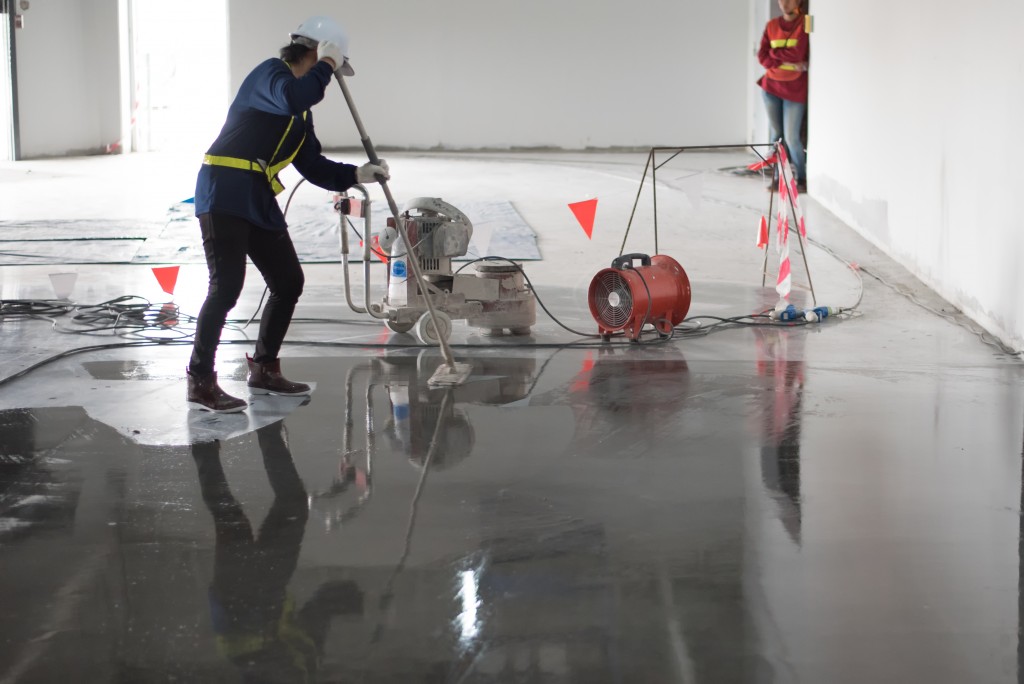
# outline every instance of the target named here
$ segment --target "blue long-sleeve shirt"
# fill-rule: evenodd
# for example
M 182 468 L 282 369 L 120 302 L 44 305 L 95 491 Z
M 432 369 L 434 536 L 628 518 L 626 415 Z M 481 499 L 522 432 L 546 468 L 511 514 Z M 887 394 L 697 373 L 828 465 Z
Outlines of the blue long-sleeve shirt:
M 329 64 L 320 60 L 303 78 L 295 78 L 287 64 L 279 59 L 268 59 L 259 65 L 246 77 L 229 109 L 225 124 L 206 154 L 261 162 L 272 166 L 287 158 L 300 146 L 292 163 L 306 180 L 327 190 L 344 191 L 356 183 L 355 166 L 331 161 L 322 155 L 322 147 L 315 134 L 310 108 L 322 100 L 332 75 Z M 196 216 L 206 213 L 222 213 L 240 217 L 262 228 L 273 230 L 285 230 L 288 226 L 265 173 L 203 163 L 198 175 L 195 196 Z M 290 121 L 292 127 L 284 137 Z

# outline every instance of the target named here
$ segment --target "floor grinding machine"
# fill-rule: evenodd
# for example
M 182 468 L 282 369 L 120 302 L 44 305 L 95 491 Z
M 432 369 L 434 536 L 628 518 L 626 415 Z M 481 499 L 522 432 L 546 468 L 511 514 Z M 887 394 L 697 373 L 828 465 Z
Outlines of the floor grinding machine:
M 528 335 L 536 320 L 536 299 L 519 265 L 509 260 L 490 258 L 475 261 L 475 273 L 465 274 L 452 270 L 452 259 L 467 255 L 473 230 L 471 221 L 458 209 L 437 197 L 416 197 L 399 210 L 383 177 L 378 177 L 391 211 L 385 230 L 375 237 L 371 227 L 371 200 L 362 184 L 350 188 L 362 196 L 357 198 L 345 193 L 338 196 L 336 204 L 341 220 L 340 232 L 345 291 L 349 306 L 357 313 L 366 313 L 382 321 L 394 333 L 414 333 L 423 344 L 441 345 L 450 370 L 439 369 L 430 384 L 451 385 L 460 383 L 470 368 L 465 364 L 454 364 L 447 341 L 452 331 L 452 319 L 463 319 L 488 334 L 502 334 L 506 329 L 513 335 Z M 363 221 L 363 281 L 364 303 L 361 307 L 353 303 L 349 273 L 348 224 L 350 217 L 361 217 Z M 387 295 L 382 302 L 371 302 L 370 268 L 374 254 L 388 264 Z M 370 160 L 376 164 L 378 158 L 359 116 L 343 78 L 339 75 L 338 80 Z
M 473 263 L 475 273 L 464 273 L 453 270 L 453 259 L 467 254 L 473 229 L 470 219 L 460 210 L 439 198 L 417 197 L 406 202 L 398 218 L 403 223 L 413 250 L 412 257 L 407 253 L 394 217 L 388 217 L 386 228 L 369 241 L 366 236 L 374 235 L 371 223 L 371 201 L 364 187 L 359 184 L 337 198 L 335 206 L 341 217 L 341 255 L 344 272 L 344 285 L 349 306 L 358 313 L 366 313 L 381 320 L 394 333 L 413 333 L 424 344 L 436 345 L 439 341 L 425 298 L 431 298 L 443 337 L 451 335 L 453 320 L 466 320 L 470 326 L 482 329 L 485 334 L 501 334 L 506 330 L 515 335 L 528 335 L 536 320 L 536 300 L 519 265 L 511 261 L 491 258 Z M 349 268 L 348 220 L 362 218 L 363 306 L 353 302 Z M 381 302 L 371 302 L 371 265 L 375 255 L 387 263 L 387 294 Z M 417 259 L 423 281 L 416 280 L 409 258 Z M 353 191 L 362 197 L 352 197 Z

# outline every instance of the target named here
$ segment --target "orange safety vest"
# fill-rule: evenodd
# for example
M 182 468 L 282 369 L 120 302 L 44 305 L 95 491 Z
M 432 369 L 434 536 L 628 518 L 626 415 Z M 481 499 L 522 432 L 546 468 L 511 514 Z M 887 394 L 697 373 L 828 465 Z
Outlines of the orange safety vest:
M 801 40 L 807 40 L 804 28 L 804 18 L 802 14 L 796 21 L 796 28 L 786 31 L 781 26 L 782 17 L 771 20 L 766 27 L 766 32 L 770 42 L 771 50 L 796 48 Z M 790 81 L 797 80 L 804 73 L 789 65 L 782 65 L 778 67 L 768 69 L 766 74 L 769 79 L 780 81 Z

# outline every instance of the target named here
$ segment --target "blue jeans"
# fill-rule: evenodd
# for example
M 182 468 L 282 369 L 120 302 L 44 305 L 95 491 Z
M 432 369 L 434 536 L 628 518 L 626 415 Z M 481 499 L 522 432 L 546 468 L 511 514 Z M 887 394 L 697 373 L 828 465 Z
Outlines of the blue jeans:
M 801 130 L 806 110 L 806 103 L 802 103 L 785 100 L 762 90 L 771 130 L 771 142 L 777 141 L 781 135 L 790 157 L 795 175 L 799 182 L 806 182 L 805 153 L 801 138 Z

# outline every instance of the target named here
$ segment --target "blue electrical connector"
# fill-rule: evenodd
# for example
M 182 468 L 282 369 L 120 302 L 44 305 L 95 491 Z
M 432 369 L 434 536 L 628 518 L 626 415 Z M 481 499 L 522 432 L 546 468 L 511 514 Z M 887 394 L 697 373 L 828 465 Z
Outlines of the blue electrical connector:
M 772 311 L 770 316 L 773 320 L 784 321 L 793 321 L 804 316 L 804 311 L 796 309 L 795 305 L 789 304 L 785 309 L 781 310 Z
M 834 315 L 839 312 L 837 308 L 831 307 L 823 307 L 815 307 L 804 312 L 804 318 L 809 322 L 816 322 L 824 319 L 830 315 Z
M 769 316 L 773 320 L 788 322 L 802 319 L 810 322 L 818 322 L 830 316 L 839 313 L 839 309 L 832 307 L 828 307 L 822 306 L 804 310 L 798 309 L 790 303 L 785 309 L 772 311 Z

